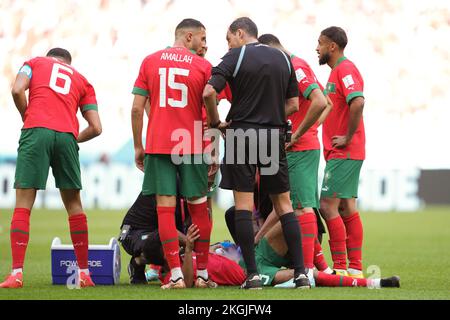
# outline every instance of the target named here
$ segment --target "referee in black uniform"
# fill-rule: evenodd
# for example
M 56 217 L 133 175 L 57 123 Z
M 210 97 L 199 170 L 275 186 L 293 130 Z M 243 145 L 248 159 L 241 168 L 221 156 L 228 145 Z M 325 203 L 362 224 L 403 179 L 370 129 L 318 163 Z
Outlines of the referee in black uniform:
M 298 86 L 293 66 L 288 56 L 280 50 L 258 43 L 258 30 L 254 22 L 246 16 L 235 20 L 230 26 L 227 33 L 227 39 L 230 50 L 222 59 L 221 63 L 212 69 L 212 76 L 205 88 L 203 95 L 207 109 L 209 123 L 210 127 L 226 132 L 224 161 L 221 167 L 222 178 L 220 188 L 233 190 L 236 210 L 235 221 L 236 239 L 241 248 L 247 271 L 247 278 L 240 288 L 247 289 L 261 289 L 262 285 L 258 272 L 255 259 L 252 214 L 254 203 L 253 194 L 256 170 L 260 170 L 261 180 L 271 197 L 275 210 L 279 216 L 295 273 L 294 280 L 297 288 L 309 288 L 310 284 L 304 268 L 301 240 L 299 225 L 294 214 L 289 194 L 289 179 L 285 148 L 284 130 L 287 116 L 298 110 Z M 216 106 L 216 94 L 224 89 L 227 81 L 232 91 L 232 104 L 225 123 L 220 121 Z M 265 154 L 270 150 L 269 163 Z

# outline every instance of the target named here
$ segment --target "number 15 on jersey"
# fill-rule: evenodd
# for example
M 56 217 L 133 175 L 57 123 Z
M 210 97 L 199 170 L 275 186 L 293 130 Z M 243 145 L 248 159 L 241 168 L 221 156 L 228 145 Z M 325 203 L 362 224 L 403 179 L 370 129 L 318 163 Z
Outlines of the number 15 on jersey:
M 175 81 L 175 75 L 187 77 L 189 74 L 189 70 L 180 68 L 159 68 L 160 84 L 160 107 L 166 107 L 167 103 L 170 107 L 183 108 L 187 106 L 188 102 L 188 87 L 184 83 L 180 83 Z M 171 89 L 177 90 L 181 91 L 181 100 L 176 100 L 171 97 L 167 97 L 167 86 Z

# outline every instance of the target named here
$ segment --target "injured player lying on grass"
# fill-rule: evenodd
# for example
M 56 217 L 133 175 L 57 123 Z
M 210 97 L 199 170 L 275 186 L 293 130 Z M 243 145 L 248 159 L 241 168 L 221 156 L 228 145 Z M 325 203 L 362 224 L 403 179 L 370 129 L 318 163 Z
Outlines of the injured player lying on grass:
M 294 270 L 289 268 L 290 264 L 287 258 L 287 246 L 284 240 L 280 223 L 276 223 L 259 242 L 255 248 L 257 267 L 264 285 L 282 288 L 294 288 L 293 280 Z M 218 285 L 227 286 L 240 286 L 246 279 L 245 266 L 238 246 L 230 242 L 221 242 L 211 246 L 207 268 L 210 281 L 208 288 L 214 288 Z M 360 279 L 344 276 L 329 274 L 314 269 L 308 272 L 312 286 L 335 287 L 364 287 L 371 288 L 400 287 L 400 278 L 396 276 L 382 279 L 368 279 L 364 278 Z M 187 231 L 185 251 L 181 256 L 183 264 L 182 268 L 185 279 L 186 287 L 192 287 L 195 278 L 196 262 L 195 254 L 192 249 L 195 241 L 198 237 L 198 228 L 192 224 Z M 152 247 L 153 251 L 144 253 L 149 263 L 165 261 L 160 244 Z M 170 277 L 166 262 L 160 271 L 160 279 L 163 284 L 168 283 Z M 153 241 L 158 242 L 158 237 L 152 237 Z

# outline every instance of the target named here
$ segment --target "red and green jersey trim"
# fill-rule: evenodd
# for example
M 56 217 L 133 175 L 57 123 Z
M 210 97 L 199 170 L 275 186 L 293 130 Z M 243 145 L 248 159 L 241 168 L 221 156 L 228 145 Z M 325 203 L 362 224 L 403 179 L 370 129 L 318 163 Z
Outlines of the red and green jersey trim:
M 149 96 L 149 92 L 147 90 L 140 88 L 136 87 L 133 87 L 132 94 L 139 95 L 147 97 Z
M 358 92 L 354 92 L 350 94 L 346 97 L 346 101 L 349 106 L 350 101 L 355 98 L 358 97 L 362 97 L 364 98 L 363 92 L 357 91 Z
M 81 107 L 82 112 L 85 112 L 91 110 L 98 111 L 98 106 L 95 104 L 88 104 Z
M 344 56 L 340 58 L 339 58 L 335 65 L 334 65 L 333 69 L 340 65 L 343 61 L 344 61 L 348 59 Z
M 304 98 L 307 99 L 308 99 L 311 93 L 314 89 L 319 89 L 320 91 L 320 88 L 318 84 L 316 83 L 312 83 L 312 84 L 307 87 L 307 88 L 303 93 Z

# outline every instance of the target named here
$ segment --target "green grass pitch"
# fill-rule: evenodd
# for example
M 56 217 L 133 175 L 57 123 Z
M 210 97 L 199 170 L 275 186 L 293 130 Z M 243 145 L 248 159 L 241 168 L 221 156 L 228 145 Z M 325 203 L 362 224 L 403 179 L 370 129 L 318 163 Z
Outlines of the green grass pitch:
M 162 291 L 156 281 L 146 286 L 129 286 L 126 268 L 130 257 L 122 250 L 122 269 L 120 285 L 115 286 L 101 286 L 79 290 L 70 290 L 65 286 L 55 286 L 51 284 L 50 247 L 53 237 L 57 236 L 61 238 L 63 243 L 70 243 L 66 213 L 62 211 L 33 210 L 31 221 L 30 244 L 27 251 L 24 272 L 24 288 L 19 290 L 0 289 L 0 300 L 11 299 L 165 299 L 204 300 L 208 299 L 227 300 L 265 299 L 270 300 L 317 299 L 348 299 L 352 300 L 365 299 L 450 299 L 450 207 L 436 207 L 413 213 L 384 213 L 362 212 L 365 233 L 363 259 L 365 267 L 378 266 L 383 277 L 397 275 L 401 276 L 401 289 L 391 289 L 371 290 L 364 288 L 317 288 L 310 290 L 298 290 L 267 288 L 257 292 L 242 291 L 235 287 L 223 287 L 213 290 L 188 289 L 184 290 Z M 125 211 L 104 211 L 88 210 L 89 236 L 91 244 L 106 244 L 111 237 L 116 237 Z M 9 237 L 9 228 L 12 210 L 0 209 L 0 277 L 4 277 L 10 270 L 11 261 Z M 212 241 L 218 241 L 230 238 L 224 222 L 223 211 L 215 208 Z M 323 241 L 326 258 L 330 261 L 327 235 Z

